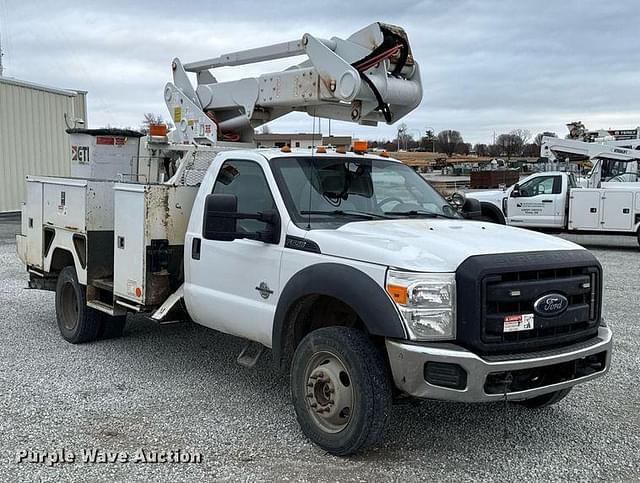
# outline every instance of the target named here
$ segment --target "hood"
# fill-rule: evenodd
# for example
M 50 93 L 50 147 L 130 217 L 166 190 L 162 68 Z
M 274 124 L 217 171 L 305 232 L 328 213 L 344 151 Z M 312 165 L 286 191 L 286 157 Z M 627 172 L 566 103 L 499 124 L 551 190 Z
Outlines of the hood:
M 502 200 L 505 196 L 509 196 L 506 190 L 483 190 L 479 191 L 466 192 L 463 194 L 467 197 L 476 199 L 480 201 L 489 201 Z
M 329 230 L 313 230 L 307 234 L 307 238 L 316 242 L 324 254 L 373 263 L 412 271 L 435 272 L 453 272 L 467 258 L 474 255 L 535 251 L 572 250 L 583 248 L 573 243 L 553 236 L 532 231 L 501 225 L 467 220 L 423 219 L 404 219 L 400 220 L 359 221 L 346 224 L 337 229 Z

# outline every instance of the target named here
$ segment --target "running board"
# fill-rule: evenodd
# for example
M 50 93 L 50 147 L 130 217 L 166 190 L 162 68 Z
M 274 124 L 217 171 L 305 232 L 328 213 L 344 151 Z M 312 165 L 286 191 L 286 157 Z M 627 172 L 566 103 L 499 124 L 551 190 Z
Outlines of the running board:
M 251 368 L 255 366 L 263 352 L 265 347 L 261 344 L 257 342 L 253 341 L 247 341 L 245 345 L 239 355 L 237 359 L 238 364 L 244 367 Z
M 117 316 L 126 315 L 126 310 L 118 309 L 113 307 L 110 305 L 105 303 L 98 300 L 88 300 L 86 303 L 87 307 L 89 307 L 112 316 Z
M 181 285 L 175 292 L 168 297 L 165 301 L 151 316 L 152 319 L 156 321 L 161 322 L 168 313 L 175 305 L 179 300 L 183 298 L 184 294 L 184 285 Z

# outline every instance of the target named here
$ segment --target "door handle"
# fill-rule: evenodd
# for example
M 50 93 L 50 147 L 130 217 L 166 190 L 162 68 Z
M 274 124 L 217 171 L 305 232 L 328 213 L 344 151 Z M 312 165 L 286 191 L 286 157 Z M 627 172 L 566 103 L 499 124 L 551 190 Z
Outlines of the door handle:
M 196 260 L 200 260 L 201 244 L 201 240 L 200 238 L 194 237 L 192 240 L 191 255 L 192 259 Z
M 541 201 L 544 203 L 552 203 L 553 201 L 554 200 L 546 199 Z

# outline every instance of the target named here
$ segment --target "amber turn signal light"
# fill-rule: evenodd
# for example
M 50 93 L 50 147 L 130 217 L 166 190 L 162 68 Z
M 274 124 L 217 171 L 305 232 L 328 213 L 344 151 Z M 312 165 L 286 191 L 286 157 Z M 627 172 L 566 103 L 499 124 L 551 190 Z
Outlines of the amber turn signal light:
M 388 284 L 386 287 L 388 293 L 395 302 L 403 305 L 407 303 L 407 291 L 406 287 Z

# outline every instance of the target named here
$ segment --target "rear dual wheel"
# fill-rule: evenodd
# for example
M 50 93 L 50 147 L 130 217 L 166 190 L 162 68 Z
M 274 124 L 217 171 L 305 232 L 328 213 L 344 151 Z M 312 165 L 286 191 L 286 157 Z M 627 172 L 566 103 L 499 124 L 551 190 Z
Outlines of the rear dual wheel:
M 78 282 L 74 266 L 66 266 L 60 273 L 57 280 L 55 302 L 58 327 L 63 338 L 69 342 L 75 344 L 97 340 L 118 337 L 122 335 L 126 321 L 126 316 L 113 317 L 89 307 L 86 304 L 86 287 Z

